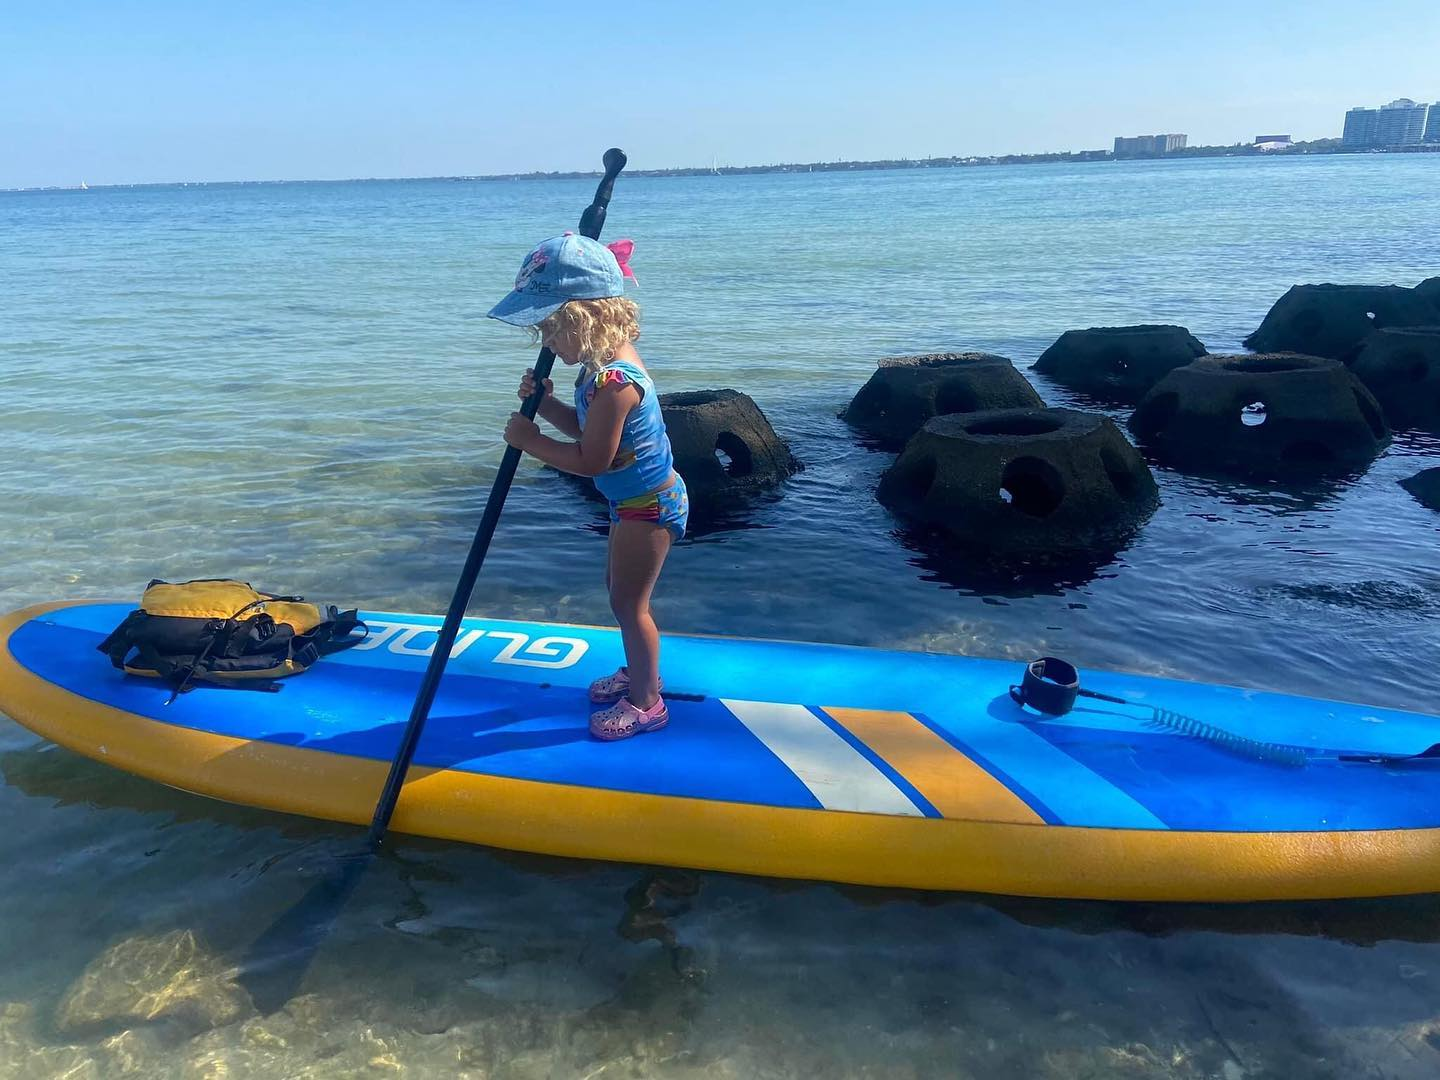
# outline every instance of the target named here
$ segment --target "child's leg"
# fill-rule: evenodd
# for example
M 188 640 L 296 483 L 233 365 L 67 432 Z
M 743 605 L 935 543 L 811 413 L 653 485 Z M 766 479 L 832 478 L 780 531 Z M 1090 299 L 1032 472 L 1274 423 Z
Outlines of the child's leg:
M 665 527 L 651 522 L 623 520 L 612 524 L 610 533 L 609 576 L 611 606 L 620 627 L 625 648 L 630 685 L 629 698 L 632 704 L 641 709 L 649 708 L 659 698 L 659 634 L 650 611 L 651 595 L 672 543 L 671 532 Z

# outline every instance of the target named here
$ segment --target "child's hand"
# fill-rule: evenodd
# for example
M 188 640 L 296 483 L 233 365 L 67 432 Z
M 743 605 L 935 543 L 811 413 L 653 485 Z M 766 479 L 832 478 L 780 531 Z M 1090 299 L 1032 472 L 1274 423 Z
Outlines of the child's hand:
M 511 414 L 504 432 L 504 439 L 507 444 L 523 451 L 541 434 L 537 423 L 518 412 Z
M 517 394 L 521 401 L 526 401 L 531 397 L 535 389 L 533 368 L 527 370 L 521 381 Z M 543 382 L 546 397 L 553 397 L 553 380 L 546 378 Z

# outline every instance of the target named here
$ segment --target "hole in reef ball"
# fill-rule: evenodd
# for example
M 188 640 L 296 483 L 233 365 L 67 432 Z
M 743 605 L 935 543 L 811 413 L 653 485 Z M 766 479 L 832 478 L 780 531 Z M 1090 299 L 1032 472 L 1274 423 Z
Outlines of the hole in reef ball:
M 980 419 L 966 425 L 965 430 L 973 435 L 996 435 L 1029 436 L 1046 434 L 1059 430 L 1064 421 L 1048 415 L 1013 415 L 990 419 Z
M 1289 360 L 1282 357 L 1271 357 L 1257 356 L 1255 357 L 1240 357 L 1227 360 L 1223 364 L 1226 370 L 1250 373 L 1270 373 L 1306 370 L 1314 361 L 1307 363 L 1302 360 Z
M 940 415 L 975 411 L 978 404 L 975 396 L 963 381 L 956 379 L 941 384 L 936 397 L 936 413 Z
M 1032 517 L 1043 518 L 1052 513 L 1060 504 L 1064 495 L 1064 485 L 1059 473 L 1050 463 L 1036 457 L 1021 457 L 1008 462 L 1002 473 L 1000 498 L 1018 511 Z
M 753 471 L 753 462 L 750 449 L 740 437 L 730 431 L 722 431 L 717 437 L 715 453 L 726 473 L 733 477 L 745 477 Z
M 1418 350 L 1406 350 L 1396 358 L 1395 367 L 1405 367 L 1405 377 L 1411 382 L 1422 382 L 1427 375 L 1428 366 L 1424 357 Z
M 1240 418 L 1243 425 L 1249 427 L 1259 426 L 1265 423 L 1268 416 L 1267 405 L 1261 401 L 1255 401 L 1243 406 L 1240 413 Z

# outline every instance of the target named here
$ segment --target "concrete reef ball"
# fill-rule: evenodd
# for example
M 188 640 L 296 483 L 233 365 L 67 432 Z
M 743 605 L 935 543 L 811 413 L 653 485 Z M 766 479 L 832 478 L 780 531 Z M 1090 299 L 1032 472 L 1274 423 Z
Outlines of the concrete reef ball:
M 1378 331 L 1368 338 L 1350 367 L 1377 399 L 1392 427 L 1411 427 L 1440 432 L 1440 326 L 1418 328 L 1390 328 Z
M 1349 471 L 1369 462 L 1389 441 L 1390 433 L 1378 403 L 1360 381 L 1338 361 L 1292 354 L 1205 357 L 1170 373 L 1146 395 L 1129 421 L 1133 432 L 1162 456 L 1178 464 L 1211 471 L 1257 476 L 1310 476 Z
M 1007 358 L 981 352 L 963 352 L 885 358 L 842 414 L 842 418 L 884 445 L 898 449 L 932 417 L 952 413 L 967 413 L 986 409 L 1044 407 L 1041 397 Z
M 1131 404 L 1136 402 L 1168 372 L 1206 354 L 1205 346 L 1184 327 L 1169 325 L 1139 325 L 1067 331 L 1039 357 L 1032 369 L 1052 378 L 1059 383 L 1097 396 Z
M 935 417 L 923 426 L 881 481 L 878 496 L 887 506 L 914 520 L 938 526 L 965 545 L 1028 559 L 1061 559 L 1114 550 L 1147 518 L 1159 501 L 1156 484 L 1143 459 L 1111 420 L 1101 415 L 1060 408 L 995 410 Z
M 1400 485 L 1413 495 L 1417 500 L 1430 509 L 1440 512 L 1440 467 L 1433 467 L 1424 470 L 1404 480 L 1399 481 Z
M 661 394 L 660 403 L 674 454 L 675 468 L 685 481 L 693 499 L 702 501 L 750 491 L 780 482 L 800 468 L 796 460 L 751 398 L 730 388 Z
M 1420 326 L 1435 322 L 1435 308 L 1417 290 L 1393 286 L 1352 286 L 1323 284 L 1293 286 L 1271 309 L 1258 329 L 1245 340 L 1245 346 L 1260 352 L 1292 352 L 1340 360 L 1351 359 L 1362 342 L 1377 329 L 1401 326 Z

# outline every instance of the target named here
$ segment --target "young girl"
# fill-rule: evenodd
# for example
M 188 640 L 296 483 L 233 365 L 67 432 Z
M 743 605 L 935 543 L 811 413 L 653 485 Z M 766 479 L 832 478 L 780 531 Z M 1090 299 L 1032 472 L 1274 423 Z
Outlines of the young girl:
M 669 722 L 659 676 L 659 634 L 650 609 L 651 594 L 672 543 L 683 536 L 688 514 L 686 486 L 673 469 L 672 453 L 655 388 L 632 343 L 639 337 L 637 305 L 623 296 L 631 244 L 624 240 L 608 247 L 585 237 L 569 234 L 545 241 L 525 258 L 513 291 L 489 312 L 490 317 L 528 328 L 564 363 L 586 368 L 576 385 L 573 407 L 555 400 L 549 379 L 538 414 L 572 441 L 551 439 L 519 412 L 513 413 L 504 434 L 507 443 L 562 471 L 591 478 L 609 502 L 610 531 L 606 578 L 612 608 L 622 634 L 627 664 L 590 685 L 590 701 L 610 706 L 590 715 L 590 731 L 607 742 L 661 729 Z M 533 368 L 522 379 L 517 396 L 527 400 L 535 388 Z

